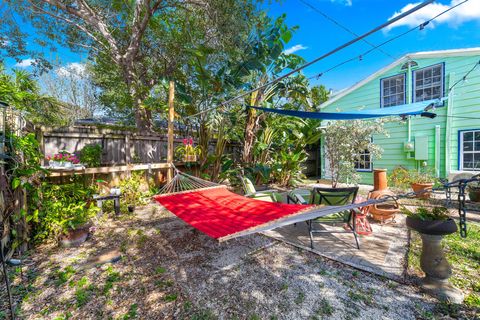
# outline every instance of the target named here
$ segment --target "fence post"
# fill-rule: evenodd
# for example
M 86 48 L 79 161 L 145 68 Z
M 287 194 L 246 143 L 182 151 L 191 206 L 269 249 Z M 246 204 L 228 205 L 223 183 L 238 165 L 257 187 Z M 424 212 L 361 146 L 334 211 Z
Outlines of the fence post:
M 169 81 L 169 92 L 168 105 L 169 109 L 168 118 L 168 133 L 167 156 L 167 163 L 170 165 L 168 169 L 167 176 L 167 181 L 170 182 L 173 177 L 173 169 L 171 165 L 173 164 L 173 157 L 174 149 L 173 151 L 174 141 L 174 123 L 173 125 L 174 117 L 174 96 L 175 90 L 173 81 Z
M 126 165 L 130 164 L 131 160 L 131 156 L 130 141 L 130 136 L 127 132 L 125 135 L 125 161 Z

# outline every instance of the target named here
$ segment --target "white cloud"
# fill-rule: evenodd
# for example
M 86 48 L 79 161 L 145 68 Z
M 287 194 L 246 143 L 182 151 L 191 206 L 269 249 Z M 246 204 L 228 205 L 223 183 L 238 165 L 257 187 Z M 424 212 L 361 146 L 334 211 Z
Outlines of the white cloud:
M 447 23 L 452 26 L 458 26 L 465 22 L 476 20 L 480 21 L 480 1 L 476 0 L 471 0 L 443 14 L 427 25 L 427 28 L 433 28 L 437 25 L 443 23 Z M 394 23 L 385 29 L 387 31 L 397 27 L 403 26 L 414 27 L 434 17 L 444 11 L 464 1 L 465 0 L 451 0 L 450 4 L 433 3 L 402 19 Z M 410 3 L 403 7 L 399 12 L 395 12 L 389 19 L 389 20 L 411 9 L 420 3 Z
M 11 43 L 11 41 L 7 40 L 0 40 L 0 46 L 3 47 L 8 47 Z
M 296 45 L 295 45 L 285 50 L 284 51 L 283 53 L 287 55 L 290 54 L 292 54 L 298 51 L 307 49 L 309 47 L 306 47 L 300 44 Z
M 80 78 L 84 77 L 85 73 L 85 68 L 86 68 L 85 64 L 76 62 L 72 62 L 74 63 L 69 63 L 66 65 L 58 68 L 55 72 L 56 72 L 58 76 L 63 77 L 71 77 Z
M 352 6 L 352 0 L 329 0 L 333 3 L 337 3 L 342 4 L 346 6 Z
M 15 66 L 15 67 L 24 68 L 30 67 L 35 61 L 35 59 L 28 58 L 16 63 Z

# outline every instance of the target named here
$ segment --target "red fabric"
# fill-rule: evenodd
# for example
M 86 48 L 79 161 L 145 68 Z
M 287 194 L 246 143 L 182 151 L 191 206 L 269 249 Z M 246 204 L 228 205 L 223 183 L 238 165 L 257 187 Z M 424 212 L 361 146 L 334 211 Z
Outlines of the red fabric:
M 231 192 L 223 188 L 211 189 L 193 192 L 160 196 L 154 196 L 155 200 L 181 219 L 211 237 L 217 239 L 284 217 L 304 209 L 309 206 L 290 204 L 276 203 L 258 200 L 244 197 Z

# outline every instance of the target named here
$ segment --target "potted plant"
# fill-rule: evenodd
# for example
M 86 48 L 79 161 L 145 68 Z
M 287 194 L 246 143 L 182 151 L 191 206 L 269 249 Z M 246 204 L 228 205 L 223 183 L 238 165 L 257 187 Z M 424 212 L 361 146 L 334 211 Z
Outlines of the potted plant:
M 49 161 L 49 166 L 53 168 L 72 168 L 75 164 L 79 164 L 80 162 L 77 156 L 67 151 L 63 150 L 62 150 L 52 156 L 47 156 L 45 160 Z
M 407 214 L 406 223 L 408 227 L 423 234 L 434 235 L 443 235 L 441 236 L 457 232 L 457 226 L 454 220 L 449 217 L 447 208 L 443 207 L 434 207 L 430 209 L 423 207 L 417 207 L 414 213 L 405 208 L 401 209 L 403 213 Z
M 75 246 L 84 242 L 87 238 L 91 230 L 91 226 L 90 219 L 100 210 L 90 200 L 93 194 L 94 190 L 77 183 L 58 185 L 43 183 L 40 189 L 42 193 L 39 209 L 29 218 L 38 231 L 36 237 L 37 240 L 44 240 L 50 238 L 55 238 L 61 246 Z
M 423 207 L 417 207 L 415 211 L 413 212 L 405 208 L 401 210 L 407 214 L 406 223 L 407 227 L 419 232 L 422 240 L 422 249 L 420 259 L 420 266 L 426 276 L 422 279 L 422 288 L 427 292 L 441 299 L 455 303 L 459 303 L 463 302 L 464 295 L 460 290 L 452 286 L 448 281 L 452 274 L 452 270 L 450 265 L 446 259 L 441 243 L 443 236 L 457 232 L 457 226 L 454 220 L 449 217 L 447 208 L 443 207 L 434 207 L 430 209 Z
M 468 185 L 467 189 L 470 200 L 474 202 L 480 202 L 480 181 L 476 181 L 478 182 L 468 184 Z
M 413 191 L 417 193 L 416 197 L 426 199 L 430 198 L 431 192 L 428 191 L 432 189 L 437 180 L 435 173 L 429 167 L 425 167 L 419 170 L 413 170 L 409 171 L 410 181 L 411 186 Z
M 196 162 L 197 160 L 197 156 L 201 155 L 201 150 L 200 146 L 193 147 L 193 140 L 194 139 L 190 138 L 188 139 L 183 139 L 183 145 L 178 146 L 175 151 L 178 157 L 183 159 L 184 162 Z

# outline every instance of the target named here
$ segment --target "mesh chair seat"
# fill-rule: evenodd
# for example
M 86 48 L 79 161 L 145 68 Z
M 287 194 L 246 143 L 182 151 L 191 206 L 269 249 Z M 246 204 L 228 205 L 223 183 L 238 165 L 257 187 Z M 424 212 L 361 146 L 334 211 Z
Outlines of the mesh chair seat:
M 356 243 L 358 249 L 360 249 L 358 238 L 355 229 L 355 210 L 350 210 L 310 220 L 307 223 L 309 227 L 309 231 L 312 249 L 314 248 L 313 241 L 313 235 L 320 233 L 353 233 Z M 314 188 L 311 193 L 310 204 L 333 206 L 338 206 L 350 204 L 354 202 L 359 188 L 357 187 L 351 187 L 347 188 Z M 348 229 L 343 228 L 340 231 L 319 229 L 314 228 L 314 223 L 325 224 L 335 224 L 339 223 L 343 225 L 347 225 Z

